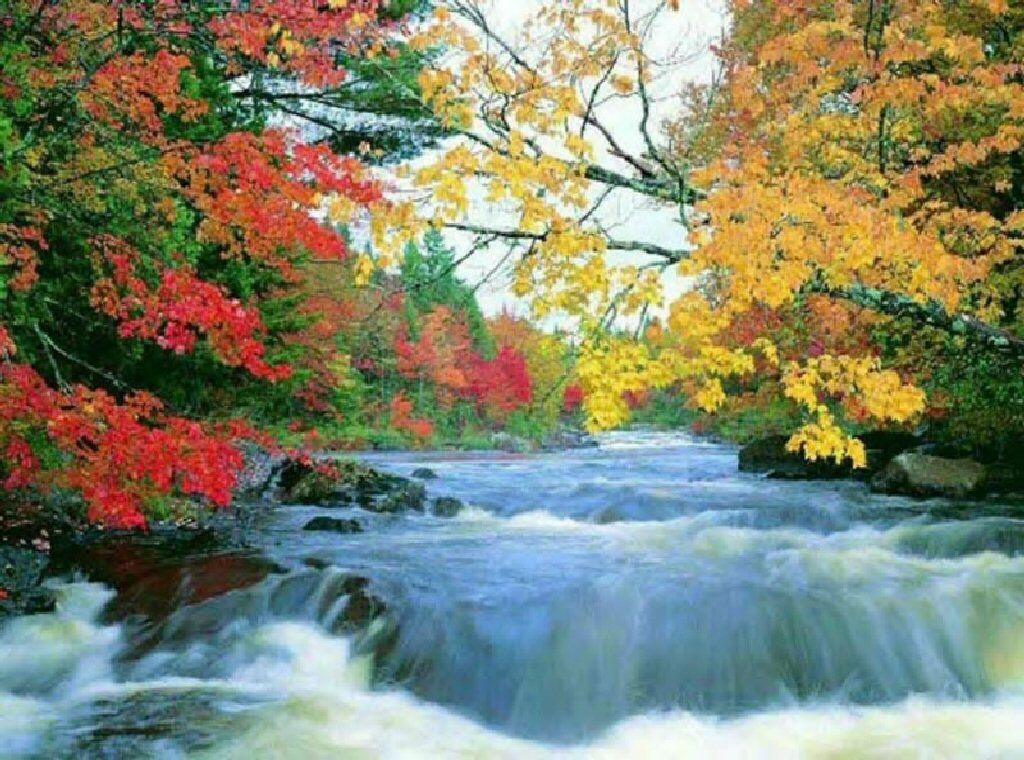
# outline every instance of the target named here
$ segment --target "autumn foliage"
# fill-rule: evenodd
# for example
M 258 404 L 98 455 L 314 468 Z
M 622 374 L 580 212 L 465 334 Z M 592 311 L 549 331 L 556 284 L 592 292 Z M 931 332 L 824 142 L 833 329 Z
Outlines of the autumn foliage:
M 683 388 L 692 406 L 714 413 L 733 395 L 771 388 L 802 417 L 789 445 L 809 457 L 865 462 L 864 447 L 854 435 L 866 426 L 914 426 L 958 373 L 999 373 L 1007 387 L 1019 387 L 1023 340 L 1020 254 L 1024 216 L 1020 157 L 1024 134 L 1024 18 L 1018 4 L 995 0 L 950 3 L 877 0 L 730 2 L 731 29 L 715 48 L 718 70 L 711 84 L 684 87 L 681 109 L 660 126 L 653 115 L 673 63 L 655 49 L 657 33 L 687 11 L 684 3 L 615 4 L 576 0 L 547 4 L 514 40 L 458 2 L 442 18 L 446 37 L 463 52 L 423 75 L 424 90 L 438 114 L 473 135 L 413 174 L 415 182 L 437 193 L 434 221 L 473 234 L 480 246 L 500 241 L 514 253 L 516 292 L 531 298 L 535 315 L 574 318 L 582 337 L 578 373 L 591 426 L 614 427 L 630 418 L 630 401 L 650 389 Z M 638 208 L 657 207 L 679 219 L 677 246 L 619 237 L 603 217 L 610 198 L 631 198 Z M 664 335 L 652 342 L 620 319 L 645 320 L 653 312 L 666 315 Z M 682 296 L 663 286 L 669 269 L 686 278 Z M 482 184 L 489 205 L 473 203 L 468 177 Z M 636 126 L 627 136 L 613 128 L 630 114 Z M 990 357 L 965 368 L 965 352 Z
M 499 422 L 512 412 L 530 403 L 533 397 L 532 380 L 524 355 L 509 345 L 500 345 L 494 358 L 485 358 L 474 348 L 466 323 L 444 306 L 439 306 L 426 316 L 420 329 L 421 333 L 416 341 L 403 334 L 396 336 L 395 349 L 398 371 L 408 380 L 429 380 L 440 405 L 450 407 L 457 399 L 471 400 L 485 417 Z
M 702 413 L 762 406 L 781 409 L 792 448 L 810 457 L 866 462 L 859 431 L 944 419 L 963 430 L 1003 420 L 1004 400 L 1024 392 L 1024 265 L 1024 10 L 1003 0 L 944 3 L 903 0 L 731 0 L 731 28 L 715 47 L 717 74 L 708 85 L 688 85 L 665 120 L 657 88 L 680 62 L 653 49 L 658 31 L 687 10 L 681 3 L 546 2 L 516 40 L 505 39 L 474 3 L 438 0 L 433 19 L 408 22 L 378 0 L 255 0 L 243 3 L 12 0 L 0 10 L 0 471 L 6 487 L 32 499 L 54 490 L 79 494 L 87 519 L 113 526 L 141 526 L 153 505 L 173 496 L 226 505 L 239 460 L 233 441 L 254 432 L 235 417 L 305 435 L 326 428 L 351 441 L 387 425 L 404 446 L 508 427 L 533 436 L 582 409 L 593 428 L 620 426 L 639 408 L 671 392 Z M 396 168 L 343 113 L 372 116 L 391 108 L 424 134 L 451 137 L 421 161 Z M 496 247 L 515 296 L 529 303 L 529 320 L 506 312 L 487 320 L 458 269 L 465 257 Z M 678 244 L 619 235 L 616 207 L 658 213 L 677 227 Z M 416 134 L 391 133 L 402 159 L 415 152 Z M 474 242 L 465 254 L 446 249 L 442 229 Z M 616 133 L 632 113 L 631 135 Z
M 305 141 L 297 130 L 266 126 L 269 105 L 244 89 L 271 80 L 308 90 L 341 85 L 347 75 L 336 54 L 376 54 L 387 32 L 374 0 L 316 3 L 281 0 L 213 5 L 165 0 L 156 3 L 71 1 L 58 3 L 8 2 L 0 13 L 0 271 L 0 444 L 6 489 L 69 489 L 82 495 L 89 520 L 117 527 L 140 527 L 150 506 L 168 495 L 192 496 L 225 507 L 242 460 L 232 442 L 252 432 L 245 425 L 195 421 L 178 415 L 144 386 L 173 389 L 173 378 L 193 374 L 208 381 L 202 392 L 213 396 L 245 382 L 284 383 L 305 365 L 301 352 L 282 360 L 281 330 L 266 321 L 268 304 L 297 292 L 304 260 L 345 260 L 349 247 L 338 225 L 350 217 L 322 217 L 323 206 L 353 214 L 381 201 L 381 190 L 354 158 Z

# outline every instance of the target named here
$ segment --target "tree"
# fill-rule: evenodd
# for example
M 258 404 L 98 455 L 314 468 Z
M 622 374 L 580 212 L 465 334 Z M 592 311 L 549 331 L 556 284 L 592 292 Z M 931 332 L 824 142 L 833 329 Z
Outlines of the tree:
M 573 359 L 572 348 L 566 336 L 543 330 L 524 317 L 519 317 L 505 310 L 488 322 L 496 343 L 504 349 L 510 349 L 522 356 L 530 382 L 531 397 L 526 399 L 528 416 L 533 421 L 535 429 L 548 430 L 556 428 L 563 411 L 574 411 L 582 402 L 581 389 L 569 393 L 570 384 L 573 379 Z
M 422 323 L 418 340 L 411 340 L 400 334 L 395 345 L 398 372 L 407 379 L 416 381 L 419 385 L 421 395 L 425 381 L 430 383 L 435 398 L 442 408 L 447 409 L 469 392 L 470 385 L 469 372 L 476 358 L 466 322 L 461 316 L 445 306 L 438 306 L 425 316 Z
M 467 395 L 475 400 L 478 407 L 486 417 L 499 424 L 504 423 L 510 414 L 529 404 L 533 399 L 533 382 L 524 355 L 512 347 L 502 345 L 493 359 L 485 359 L 477 355 L 471 358 Z
M 351 223 L 382 199 L 381 187 L 355 158 L 285 127 L 281 93 L 290 86 L 300 104 L 328 99 L 345 90 L 347 73 L 340 63 L 386 55 L 388 31 L 398 23 L 381 13 L 375 0 L 319 4 L 289 0 L 254 0 L 245 4 L 69 0 L 58 4 L 11 0 L 0 11 L 0 282 L 0 445 L 7 488 L 69 488 L 83 494 L 91 520 L 115 526 L 142 526 L 147 508 L 166 494 L 194 495 L 224 506 L 241 459 L 231 443 L 245 426 L 184 419 L 182 411 L 204 416 L 226 409 L 217 400 L 253 383 L 287 385 L 294 372 L 283 336 L 297 325 L 267 322 L 281 302 L 295 297 L 305 261 L 345 259 L 349 246 L 337 224 Z
M 418 315 L 428 314 L 435 307 L 442 306 L 464 314 L 474 347 L 485 354 L 493 354 L 494 348 L 485 319 L 478 304 L 475 290 L 460 279 L 457 272 L 458 265 L 453 250 L 448 247 L 439 231 L 432 229 L 427 231 L 421 246 L 412 241 L 408 244 L 401 266 L 402 291 L 408 296 L 407 304 L 415 313 L 410 316 L 412 329 L 416 331 Z
M 784 312 L 809 324 L 823 299 L 849 315 L 870 314 L 875 335 L 904 329 L 943 332 L 954 344 L 1024 358 L 1024 340 L 1017 329 L 1019 250 L 1024 221 L 1020 156 L 1024 131 L 1021 10 L 1001 0 L 948 4 L 889 0 L 732 3 L 733 31 L 720 47 L 721 73 L 709 87 L 689 88 L 683 111 L 661 129 L 654 121 L 657 85 L 667 63 L 652 50 L 654 32 L 680 10 L 680 2 L 549 2 L 515 45 L 494 27 L 482 2 L 449 0 L 441 10 L 444 38 L 462 52 L 423 72 L 424 94 L 439 117 L 461 136 L 437 160 L 415 170 L 413 180 L 432 194 L 431 224 L 475 234 L 481 242 L 505 242 L 519 254 L 514 263 L 517 292 L 531 295 L 536 316 L 560 312 L 577 317 L 584 337 L 578 369 L 592 426 L 611 427 L 629 416 L 626 393 L 686 381 L 692 385 L 695 403 L 710 410 L 721 406 L 733 379 L 762 373 L 805 410 L 806 422 L 790 443 L 808 456 L 865 461 L 863 445 L 849 434 L 853 421 L 895 424 L 912 420 L 925 409 L 926 397 L 906 367 L 887 366 L 879 343 L 819 347 L 782 355 L 770 330 L 750 335 L 742 346 L 728 338 L 736 323 L 764 310 Z M 603 223 L 602 205 L 619 194 L 673 211 L 681 224 L 678 248 L 616 237 Z M 612 319 L 659 307 L 664 297 L 660 272 L 676 266 L 694 285 L 668 307 L 668 337 L 655 348 L 608 326 Z M 629 144 L 606 124 L 602 107 L 609 103 L 638 115 Z M 474 191 L 491 203 L 479 220 Z

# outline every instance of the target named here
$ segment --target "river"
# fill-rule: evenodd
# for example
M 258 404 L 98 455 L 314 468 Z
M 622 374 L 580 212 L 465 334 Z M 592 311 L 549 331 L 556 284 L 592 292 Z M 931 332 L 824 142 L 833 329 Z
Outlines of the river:
M 870 495 L 861 483 L 785 483 L 737 473 L 735 449 L 668 434 L 620 433 L 603 436 L 600 449 L 531 456 L 415 454 L 371 456 L 373 463 L 403 476 L 427 465 L 440 476 L 427 485 L 432 494 L 456 496 L 473 505 L 455 518 L 369 515 L 356 509 L 280 508 L 260 534 L 261 551 L 282 569 L 254 586 L 180 607 L 141 643 L 133 622 L 104 615 L 114 591 L 94 583 L 64 581 L 57 613 L 13 620 L 0 630 L 0 757 L 20 758 L 625 758 L 1024 758 L 1024 511 L 992 502 L 972 509 L 942 501 L 925 503 Z M 387 610 L 361 631 L 340 625 L 356 588 L 345 580 L 358 576 Z M 352 536 L 301 531 L 304 522 L 319 514 L 359 517 L 368 530 Z

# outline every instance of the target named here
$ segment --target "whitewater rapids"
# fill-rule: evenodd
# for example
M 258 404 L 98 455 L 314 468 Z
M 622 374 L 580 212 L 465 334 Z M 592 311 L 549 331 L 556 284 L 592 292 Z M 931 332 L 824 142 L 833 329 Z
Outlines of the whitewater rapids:
M 402 475 L 427 464 L 438 472 L 430 488 L 473 504 L 453 521 L 430 517 L 384 518 L 352 510 L 331 510 L 363 520 L 368 532 L 358 536 L 304 533 L 299 528 L 318 508 L 284 508 L 264 535 L 264 551 L 288 571 L 248 588 L 175 610 L 149 646 L 137 649 L 132 620 L 106 620 L 112 590 L 84 582 L 59 582 L 57 612 L 14 620 L 0 628 L 0 758 L 121 757 L 188 758 L 809 758 L 1024 758 L 1024 525 L 1013 504 L 986 504 L 982 509 L 937 501 L 926 504 L 872 496 L 857 484 L 778 483 L 735 473 L 735 451 L 674 436 L 621 434 L 604 439 L 601 450 L 531 457 L 391 455 L 375 461 Z M 339 633 L 338 622 L 351 600 L 343 581 L 354 574 L 367 579 L 387 611 L 363 631 Z

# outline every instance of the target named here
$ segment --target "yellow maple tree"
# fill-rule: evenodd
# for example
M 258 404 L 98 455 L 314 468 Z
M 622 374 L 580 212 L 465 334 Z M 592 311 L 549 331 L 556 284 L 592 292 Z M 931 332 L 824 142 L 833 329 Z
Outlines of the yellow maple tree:
M 1004 328 L 1004 306 L 990 276 L 1019 254 L 1024 211 L 1006 200 L 1021 181 L 1008 165 L 1024 140 L 1024 91 L 1019 33 L 1004 45 L 991 41 L 1002 26 L 1020 31 L 1022 11 L 998 0 L 952 3 L 903 0 L 838 0 L 802 3 L 732 0 L 732 31 L 719 47 L 720 72 L 711 84 L 684 91 L 677 115 L 658 121 L 658 86 L 680 61 L 654 48 L 658 29 L 684 22 L 688 4 L 655 0 L 572 0 L 548 3 L 511 39 L 498 30 L 486 2 L 446 0 L 417 45 L 446 44 L 448 53 L 421 75 L 423 98 L 455 135 L 445 150 L 408 173 L 428 202 L 426 215 L 396 204 L 402 225 L 381 218 L 380 229 L 409 227 L 410 219 L 474 235 L 479 243 L 511 248 L 515 292 L 530 298 L 536 318 L 557 314 L 574 320 L 582 337 L 578 370 L 592 427 L 612 427 L 629 417 L 624 393 L 686 381 L 698 406 L 711 411 L 726 399 L 731 377 L 773 372 L 783 393 L 806 409 L 807 424 L 792 437 L 791 446 L 809 456 L 865 461 L 863 446 L 845 432 L 844 409 L 883 423 L 911 422 L 925 407 L 925 395 L 904 376 L 884 366 L 877 351 L 781 359 L 769 332 L 739 347 L 722 340 L 731 325 L 756 309 L 798 309 L 810 298 L 825 298 L 871 311 L 879 321 L 906 319 L 965 336 L 987 349 L 1024 355 L 1024 341 Z M 617 237 L 603 210 L 609 199 L 679 219 L 679 241 L 676 247 Z M 659 308 L 666 311 L 667 336 L 652 347 L 621 326 Z M 991 175 L 991 194 L 981 201 L 956 187 L 964 172 Z M 628 136 L 607 121 L 609 109 L 636 114 Z M 690 283 L 681 296 L 668 297 L 669 271 Z

